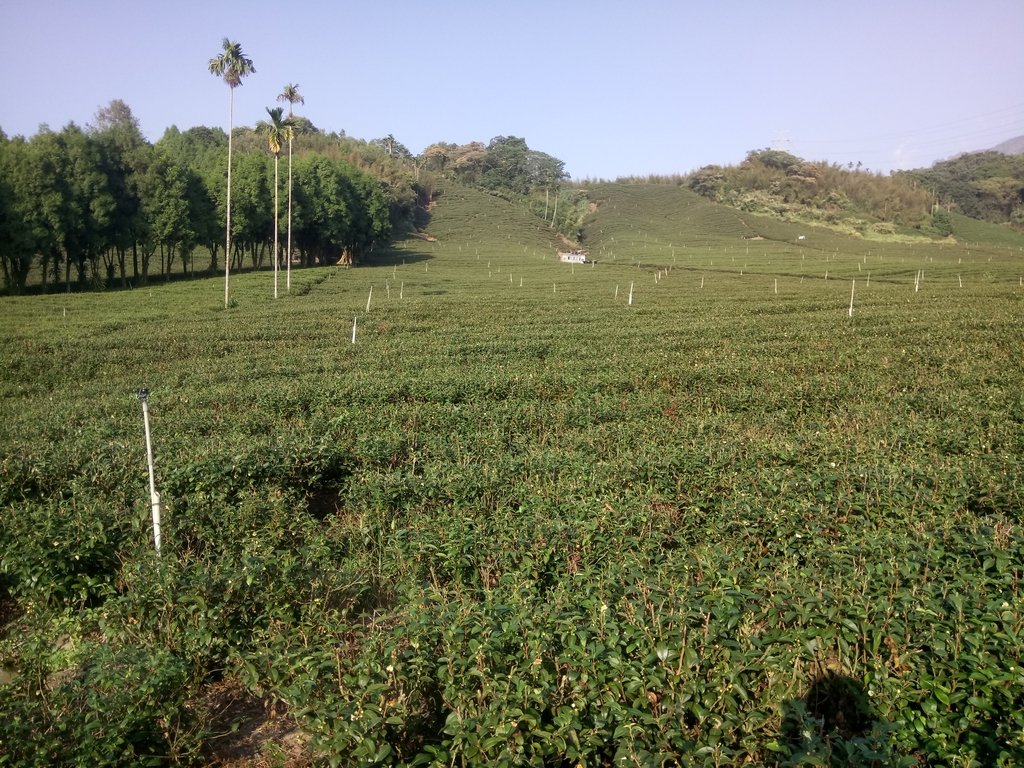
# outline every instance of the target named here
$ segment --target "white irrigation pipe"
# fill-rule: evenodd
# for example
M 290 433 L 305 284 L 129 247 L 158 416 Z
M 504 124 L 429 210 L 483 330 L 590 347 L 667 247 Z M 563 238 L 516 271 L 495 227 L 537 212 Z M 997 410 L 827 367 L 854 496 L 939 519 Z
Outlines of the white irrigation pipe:
M 150 495 L 155 549 L 159 555 L 161 547 L 161 518 L 160 497 L 155 487 L 154 466 L 148 411 L 148 389 L 142 387 L 137 394 L 142 405 L 148 466 Z

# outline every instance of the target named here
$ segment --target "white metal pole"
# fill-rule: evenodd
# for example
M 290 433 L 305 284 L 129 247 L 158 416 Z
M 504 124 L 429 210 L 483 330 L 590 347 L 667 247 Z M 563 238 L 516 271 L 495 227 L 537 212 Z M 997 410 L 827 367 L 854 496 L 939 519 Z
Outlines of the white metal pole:
M 142 404 L 146 444 L 152 517 L 155 547 L 159 555 L 161 547 L 161 520 L 160 497 L 155 487 L 154 466 L 148 411 L 148 391 L 145 387 L 139 390 L 138 396 Z

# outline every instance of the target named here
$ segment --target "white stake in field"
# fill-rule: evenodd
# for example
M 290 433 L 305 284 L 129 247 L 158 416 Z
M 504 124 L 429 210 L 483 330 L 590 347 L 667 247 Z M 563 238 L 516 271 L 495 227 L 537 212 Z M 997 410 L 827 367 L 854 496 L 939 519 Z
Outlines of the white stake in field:
M 155 548 L 159 556 L 161 548 L 161 516 L 160 497 L 155 487 L 154 466 L 148 409 L 148 389 L 143 388 L 138 391 L 138 397 L 142 405 L 146 446 L 153 532 Z

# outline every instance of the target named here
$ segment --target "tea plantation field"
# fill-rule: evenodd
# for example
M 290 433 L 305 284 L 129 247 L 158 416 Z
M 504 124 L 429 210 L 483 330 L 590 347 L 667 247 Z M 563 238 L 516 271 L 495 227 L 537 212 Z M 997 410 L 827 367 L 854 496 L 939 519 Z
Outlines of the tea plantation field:
M 232 278 L 237 305 L 224 311 L 219 280 L 172 283 L 127 292 L 0 298 L 0 765 L 131 764 L 532 766 L 707 765 L 1011 766 L 1024 763 L 1024 324 L 1024 238 L 977 224 L 960 243 L 870 241 L 738 213 L 673 186 L 595 185 L 583 240 L 595 264 L 559 264 L 557 239 L 542 221 L 492 196 L 452 186 L 439 198 L 425 236 L 404 240 L 360 268 L 297 270 L 291 294 L 274 301 L 268 272 Z M 148 387 L 157 486 L 163 503 L 163 550 L 153 549 L 140 387 Z

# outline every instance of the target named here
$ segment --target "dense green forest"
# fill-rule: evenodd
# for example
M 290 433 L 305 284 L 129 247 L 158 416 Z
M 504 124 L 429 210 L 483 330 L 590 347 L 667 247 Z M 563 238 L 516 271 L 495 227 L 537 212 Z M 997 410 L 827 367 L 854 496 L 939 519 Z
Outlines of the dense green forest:
M 996 223 L 1010 223 L 1018 227 L 1024 227 L 1024 155 L 1010 155 L 994 151 L 960 155 L 953 159 L 936 163 L 929 169 L 920 169 L 899 173 L 896 177 L 910 179 L 932 190 L 939 204 L 973 218 Z
M 5 287 L 12 292 L 24 290 L 31 275 L 36 274 L 44 290 L 54 283 L 68 290 L 147 280 L 154 274 L 215 269 L 223 257 L 227 137 L 222 129 L 198 127 L 182 132 L 172 126 L 155 145 L 145 141 L 129 108 L 119 101 L 98 112 L 95 123 L 83 129 L 71 123 L 58 132 L 43 128 L 32 139 L 0 137 L 0 205 L 3 211 L 0 253 Z M 330 153 L 298 152 L 294 164 L 294 200 L 292 221 L 295 255 L 304 264 L 331 263 L 344 253 L 353 259 L 390 233 L 391 219 L 401 211 L 402 198 L 374 175 L 352 163 L 343 143 L 334 141 L 336 151 Z M 238 129 L 239 150 L 234 159 L 232 267 L 239 270 L 247 259 L 255 269 L 268 263 L 273 229 L 273 161 L 254 129 Z M 208 258 L 208 264 L 195 264 L 199 252 Z

